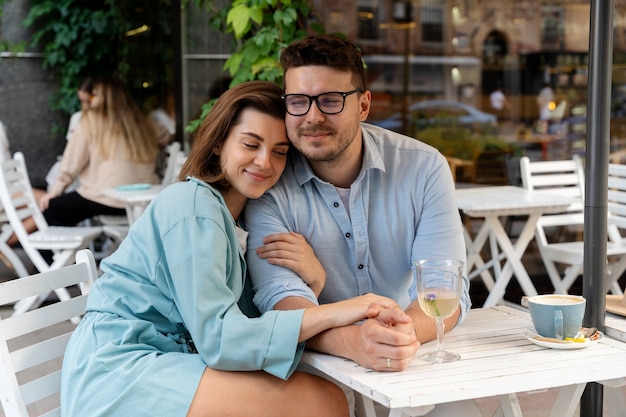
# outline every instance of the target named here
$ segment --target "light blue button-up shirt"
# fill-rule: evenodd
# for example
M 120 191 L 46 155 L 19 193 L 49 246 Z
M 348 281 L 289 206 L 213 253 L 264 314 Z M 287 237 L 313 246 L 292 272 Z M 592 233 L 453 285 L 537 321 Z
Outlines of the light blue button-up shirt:
M 367 293 L 374 293 L 393 298 L 405 309 L 415 298 L 414 261 L 428 258 L 451 258 L 467 261 L 462 224 L 456 203 L 454 182 L 447 161 L 436 149 L 419 141 L 378 127 L 362 123 L 364 154 L 361 172 L 350 187 L 349 214 L 334 186 L 317 178 L 303 156 L 292 158 L 279 182 L 260 199 L 249 201 L 245 212 L 246 228 L 249 233 L 247 260 L 256 295 L 254 301 L 261 311 L 271 310 L 278 301 L 290 296 L 299 296 L 318 302 L 310 289 L 292 270 L 270 264 L 256 255 L 255 249 L 262 245 L 262 239 L 269 234 L 292 231 L 302 234 L 311 245 L 328 274 L 326 284 L 319 298 L 320 304 L 334 302 Z M 470 307 L 469 280 L 464 276 L 464 291 L 461 301 L 461 321 Z

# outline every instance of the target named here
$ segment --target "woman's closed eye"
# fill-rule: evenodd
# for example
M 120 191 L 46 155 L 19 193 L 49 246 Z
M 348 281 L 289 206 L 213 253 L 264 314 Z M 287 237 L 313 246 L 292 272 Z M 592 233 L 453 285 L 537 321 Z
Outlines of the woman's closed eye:
M 259 148 L 259 144 L 258 143 L 244 142 L 242 143 L 246 148 L 251 149 L 257 149 Z
M 277 148 L 273 151 L 277 154 L 281 156 L 287 156 L 289 148 L 289 147 L 286 146 L 284 147 Z

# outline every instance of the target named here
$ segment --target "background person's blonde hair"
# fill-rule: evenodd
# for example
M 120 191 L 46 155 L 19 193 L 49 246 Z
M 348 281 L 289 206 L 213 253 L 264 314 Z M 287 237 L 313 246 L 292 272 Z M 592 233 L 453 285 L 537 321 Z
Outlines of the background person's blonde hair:
M 100 153 L 104 159 L 114 159 L 119 155 L 125 160 L 129 160 L 134 162 L 147 163 L 155 161 L 159 150 L 155 129 L 148 119 L 141 111 L 126 88 L 120 81 L 113 78 L 105 78 L 94 81 L 92 105 L 80 121 L 88 136 L 93 138 Z

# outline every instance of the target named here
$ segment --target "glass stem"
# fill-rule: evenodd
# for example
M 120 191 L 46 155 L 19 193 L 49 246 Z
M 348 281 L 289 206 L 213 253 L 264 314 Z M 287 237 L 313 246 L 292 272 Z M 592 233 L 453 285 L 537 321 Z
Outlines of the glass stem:
M 436 351 L 439 352 L 444 352 L 443 338 L 444 334 L 445 326 L 444 319 L 442 318 L 437 318 L 436 321 L 436 326 L 437 344 Z

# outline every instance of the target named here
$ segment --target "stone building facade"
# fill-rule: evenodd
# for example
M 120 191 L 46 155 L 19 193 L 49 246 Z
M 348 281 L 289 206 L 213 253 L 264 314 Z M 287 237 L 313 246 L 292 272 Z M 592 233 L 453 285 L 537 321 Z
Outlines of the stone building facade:
M 7 129 L 7 134 L 12 152 L 20 151 L 24 153 L 33 186 L 45 189 L 45 175 L 56 160 L 58 155 L 62 154 L 65 144 L 65 131 L 69 119 L 64 115 L 53 112 L 50 108 L 50 99 L 59 86 L 42 67 L 42 61 L 38 52 L 27 52 L 14 57 L 4 52 L 0 58 L 0 118 Z M 28 2 L 24 0 L 14 0 L 4 4 L 0 26 L 0 38 L 10 42 L 30 41 L 31 34 L 21 23 L 27 15 Z

